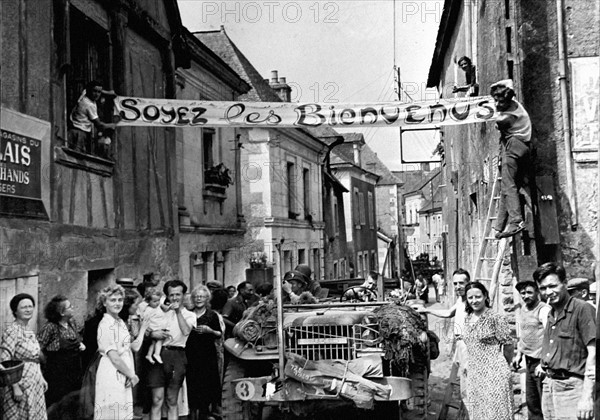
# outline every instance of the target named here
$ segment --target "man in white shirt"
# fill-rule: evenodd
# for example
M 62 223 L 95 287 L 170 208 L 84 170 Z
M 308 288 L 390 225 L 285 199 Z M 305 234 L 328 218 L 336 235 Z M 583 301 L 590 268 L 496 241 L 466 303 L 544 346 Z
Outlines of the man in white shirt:
M 185 348 L 187 338 L 196 322 L 195 314 L 189 311 L 183 307 L 183 297 L 187 290 L 187 286 L 180 280 L 170 280 L 164 286 L 164 292 L 167 298 L 164 303 L 170 305 L 165 315 L 168 331 L 152 331 L 151 336 L 155 339 L 165 340 L 161 352 L 162 364 L 158 363 L 152 365 L 148 364 L 144 365 L 148 370 L 148 386 L 152 391 L 152 406 L 149 420 L 161 420 L 161 411 L 166 392 L 166 402 L 168 409 L 168 420 L 177 420 L 179 416 L 178 409 L 178 394 L 185 378 L 187 362 Z
M 526 366 L 526 398 L 529 420 L 543 420 L 542 405 L 542 378 L 535 375 L 535 370 L 540 363 L 544 330 L 545 330 L 550 310 L 550 306 L 541 301 L 539 290 L 535 281 L 527 280 L 517 283 L 516 288 L 522 297 L 524 304 L 520 308 L 517 318 L 517 323 L 519 334 L 519 340 L 517 346 L 517 352 L 512 362 L 513 369 L 519 369 L 522 359 L 525 358 Z
M 455 350 L 453 362 L 457 364 L 459 369 L 461 394 L 463 401 L 466 401 L 467 378 L 466 373 L 467 352 L 465 343 L 462 339 L 462 335 L 464 331 L 466 314 L 465 307 L 465 287 L 470 281 L 470 274 L 466 270 L 459 268 L 453 272 L 452 280 L 457 299 L 454 305 L 448 309 L 440 309 L 420 308 L 418 312 L 430 314 L 437 317 L 444 318 L 454 318 L 454 330 Z
M 116 124 L 102 122 L 99 118 L 96 102 L 100 99 L 101 95 L 115 96 L 114 91 L 104 91 L 100 82 L 94 80 L 89 82 L 86 86 L 85 90 L 78 100 L 70 115 L 71 128 L 69 129 L 68 138 L 69 147 L 76 150 L 87 153 L 92 153 L 92 130 L 94 127 L 105 135 L 106 130 L 115 130 Z

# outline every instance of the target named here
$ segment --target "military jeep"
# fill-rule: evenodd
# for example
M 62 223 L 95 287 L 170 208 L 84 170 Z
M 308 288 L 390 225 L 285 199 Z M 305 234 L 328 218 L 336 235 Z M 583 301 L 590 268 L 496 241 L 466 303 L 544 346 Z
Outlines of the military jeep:
M 249 343 L 237 338 L 229 338 L 225 343 L 227 363 L 222 393 L 223 420 L 260 420 L 264 418 L 332 418 L 335 409 L 335 416 L 362 419 L 403 419 L 407 420 L 426 419 L 428 394 L 427 383 L 429 356 L 425 355 L 427 365 L 407 378 L 396 377 L 392 364 L 382 359 L 383 378 L 369 379 L 392 389 L 388 399 L 375 397 L 373 410 L 354 408 L 353 402 L 336 395 L 325 395 L 303 386 L 289 386 L 283 373 L 285 360 L 284 353 L 292 353 L 302 356 L 308 360 L 335 360 L 350 361 L 361 358 L 384 356 L 380 342 L 377 322 L 371 311 L 385 302 L 331 302 L 303 305 L 278 305 L 278 322 L 269 322 L 262 326 L 262 333 L 256 341 Z M 346 412 L 354 413 L 347 417 Z

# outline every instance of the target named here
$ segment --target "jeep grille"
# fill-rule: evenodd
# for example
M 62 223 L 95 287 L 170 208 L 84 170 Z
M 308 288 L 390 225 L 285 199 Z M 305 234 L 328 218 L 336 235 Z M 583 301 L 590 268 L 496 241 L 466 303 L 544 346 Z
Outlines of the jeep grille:
M 353 325 L 312 325 L 310 326 L 291 326 L 286 329 L 286 351 L 301 355 L 310 360 L 337 359 L 350 360 L 355 358 L 355 350 L 353 344 Z

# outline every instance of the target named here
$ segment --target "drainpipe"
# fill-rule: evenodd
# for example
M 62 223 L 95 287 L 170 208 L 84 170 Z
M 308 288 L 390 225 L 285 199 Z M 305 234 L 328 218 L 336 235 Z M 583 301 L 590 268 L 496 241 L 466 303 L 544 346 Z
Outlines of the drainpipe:
M 241 134 L 234 128 L 235 134 L 234 148 L 235 168 L 236 168 L 235 173 L 236 202 L 237 221 L 238 227 L 241 227 L 245 221 L 244 219 L 242 197 L 241 173 L 242 169 L 241 164 L 241 149 L 242 147 L 240 137 L 241 139 Z
M 598 307 L 600 300 L 600 293 L 598 293 L 598 289 L 600 286 L 600 263 L 598 262 L 600 259 L 600 225 L 597 225 L 597 246 L 596 263 L 592 266 L 594 266 L 594 274 L 596 285 L 596 306 Z M 598 186 L 600 186 L 600 143 L 598 146 L 598 170 L 597 168 L 598 176 Z M 598 208 L 600 208 L 600 195 L 598 195 Z
M 577 204 L 574 185 L 574 168 L 572 152 L 572 142 L 571 119 L 569 106 L 568 75 L 568 68 L 566 44 L 564 29 L 564 0 L 556 0 L 557 14 L 558 48 L 559 70 L 559 80 L 561 92 L 563 131 L 565 150 L 566 174 L 566 190 L 570 208 L 571 226 L 573 230 L 577 228 L 578 224 L 578 215 Z

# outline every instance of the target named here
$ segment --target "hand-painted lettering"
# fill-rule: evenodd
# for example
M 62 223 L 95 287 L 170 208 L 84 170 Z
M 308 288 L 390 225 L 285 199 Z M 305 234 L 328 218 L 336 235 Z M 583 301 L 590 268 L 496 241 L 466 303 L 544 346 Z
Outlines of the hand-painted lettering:
M 470 108 L 471 104 L 472 103 L 469 102 L 465 103 L 457 103 L 453 104 L 450 110 L 450 117 L 457 121 L 462 121 L 468 118 L 468 117 L 470 113 Z M 459 105 L 463 105 L 464 106 L 464 110 L 460 113 L 458 109 Z
M 177 115 L 175 109 L 172 107 L 164 107 L 164 105 L 161 109 L 162 113 L 169 117 L 168 119 L 165 118 L 161 119 L 161 123 L 168 124 L 172 123 L 176 119 Z
M 146 121 L 150 121 L 151 122 L 155 121 L 159 118 L 160 114 L 159 108 L 153 105 L 149 105 L 143 108 L 143 117 Z
M 371 116 L 371 120 L 367 122 L 371 124 L 377 122 L 378 118 L 378 113 L 376 109 L 372 107 L 367 107 L 365 108 L 361 108 L 360 113 L 360 124 L 364 124 L 365 122 L 365 117 L 369 115 Z
M 488 100 L 484 100 L 477 103 L 479 110 L 475 116 L 479 119 L 486 120 L 491 118 L 495 113 L 495 108 L 490 105 L 490 101 Z M 484 111 L 486 112 L 481 112 Z
M 141 114 L 139 110 L 135 107 L 137 105 L 138 101 L 132 98 L 121 100 L 120 105 L 125 110 L 120 111 L 119 115 L 122 120 L 129 121 L 134 121 L 140 118 Z M 132 115 L 126 112 L 126 110 L 127 110 L 134 114 Z
M 418 119 L 416 117 L 416 111 L 420 110 L 422 106 L 414 105 L 410 105 L 405 108 L 406 113 L 406 117 L 405 120 L 407 124 L 418 124 L 425 120 L 425 117 Z
M 296 123 L 298 125 L 307 126 L 311 126 L 315 127 L 323 124 L 326 122 L 326 118 L 318 112 L 322 109 L 320 105 L 316 104 L 304 104 L 306 105 L 301 105 L 295 108 L 296 113 L 297 111 L 298 117 Z
M 393 113 L 388 115 L 385 111 L 385 106 L 383 106 L 380 111 L 382 116 L 387 124 L 391 124 L 395 123 L 398 119 L 400 115 L 400 110 L 397 106 L 393 108 Z
M 191 110 L 193 114 L 194 112 L 194 116 L 192 120 L 190 125 L 194 126 L 197 125 L 204 125 L 207 123 L 207 119 L 200 117 L 206 112 L 206 108 L 199 107 L 195 107 Z
M 187 125 L 191 122 L 190 121 L 189 119 L 185 118 L 189 112 L 189 108 L 185 107 L 178 107 L 177 109 L 177 113 L 178 119 L 176 125 Z
M 444 122 L 446 118 L 448 111 L 445 105 L 441 104 L 433 104 L 429 106 L 430 111 L 429 114 L 429 122 L 433 124 L 436 114 L 440 113 L 440 117 L 439 122 Z
M 340 114 L 339 120 L 340 118 L 340 120 L 343 125 L 351 125 L 355 123 L 356 113 L 353 109 L 344 109 Z

